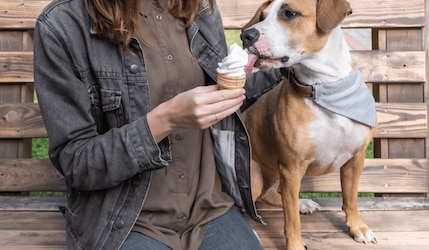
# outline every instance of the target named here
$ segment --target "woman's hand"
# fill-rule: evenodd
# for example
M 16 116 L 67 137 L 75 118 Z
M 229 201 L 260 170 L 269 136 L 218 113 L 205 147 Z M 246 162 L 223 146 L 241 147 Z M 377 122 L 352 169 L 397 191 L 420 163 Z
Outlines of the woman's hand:
M 245 98 L 245 89 L 229 90 L 218 90 L 218 85 L 211 85 L 209 86 L 201 86 L 179 94 L 168 101 L 161 104 L 148 113 L 147 118 L 153 136 L 156 142 L 160 141 L 175 129 L 192 128 L 197 128 L 202 129 L 207 128 L 222 119 L 230 115 L 239 109 Z

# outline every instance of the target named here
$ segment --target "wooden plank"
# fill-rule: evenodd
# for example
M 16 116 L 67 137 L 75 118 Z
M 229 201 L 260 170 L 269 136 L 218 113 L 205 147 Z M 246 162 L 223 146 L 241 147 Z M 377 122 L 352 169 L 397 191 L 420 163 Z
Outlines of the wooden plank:
M 0 238 L 0 249 L 9 249 L 10 246 L 21 247 L 18 249 L 24 249 L 27 247 L 32 246 L 30 247 L 39 246 L 46 250 L 45 246 L 54 247 L 57 249 L 61 249 L 66 246 L 66 233 L 64 229 L 55 231 L 45 231 L 35 229 L 37 230 L 27 230 L 23 231 L 19 230 L 0 230 L 1 237 Z
M 377 103 L 377 129 L 376 138 L 427 138 L 427 105 L 424 103 Z
M 349 0 L 353 10 L 353 14 L 347 17 L 342 23 L 342 27 L 351 28 L 371 28 L 378 27 L 383 28 L 406 27 L 423 27 L 425 24 L 424 0 L 411 0 L 399 4 L 394 0 L 377 0 L 371 1 L 353 0 Z M 219 5 L 225 27 L 231 29 L 241 29 L 252 17 L 263 0 L 248 0 L 244 1 L 234 0 L 217 0 Z
M 405 210 L 403 211 L 429 210 L 429 198 L 425 197 L 359 197 L 358 203 L 359 211 L 398 211 Z M 321 206 L 321 211 L 341 211 L 342 205 L 342 198 L 338 197 L 323 197 L 321 198 L 310 198 Z M 256 204 L 259 211 L 281 211 L 281 208 L 272 206 L 264 203 L 257 202 Z
M 427 174 L 428 176 L 428 165 L 426 159 L 366 159 L 365 163 L 365 167 L 360 180 L 359 192 L 364 192 L 387 193 L 426 193 L 428 189 Z M 65 191 L 65 186 L 63 176 L 54 168 L 48 160 L 19 159 L 13 160 L 2 159 L 0 162 L 0 191 Z M 305 177 L 302 182 L 301 192 L 338 192 L 341 190 L 340 185 L 339 172 L 334 172 L 326 175 L 313 177 Z
M 60 206 L 66 206 L 66 197 L 62 196 L 48 196 L 44 197 L 30 196 L 0 196 L 0 211 L 43 211 L 54 211 L 58 212 Z
M 17 82 L 23 83 L 26 82 L 34 82 L 33 71 L 34 71 L 33 66 L 33 52 L 25 51 L 18 51 L 16 52 L 0 52 L 0 73 L 1 77 L 0 79 L 0 83 Z
M 41 160 L 29 159 L 0 159 L 0 191 L 10 192 L 19 191 L 64 191 L 65 189 L 64 178 L 51 164 L 49 160 L 45 159 Z
M 425 70 L 425 51 L 352 51 L 352 55 L 357 62 L 366 82 L 375 82 L 379 83 L 388 82 L 409 82 L 422 83 L 426 81 Z
M 387 28 L 398 27 L 423 27 L 425 22 L 424 15 L 424 0 L 411 0 L 404 2 L 399 5 L 396 1 L 377 0 L 371 1 L 349 0 L 353 9 L 353 14 L 346 18 L 341 26 L 346 27 L 383 27 Z M 36 18 L 44 7 L 51 1 L 47 0 L 0 0 L 0 7 L 2 11 L 0 17 L 0 26 L 4 29 L 31 29 L 34 27 Z M 245 1 L 233 0 L 217 0 L 222 14 L 224 24 L 226 28 L 242 28 L 253 15 L 263 0 L 249 0 Z
M 426 193 L 428 189 L 428 183 L 427 179 L 428 173 L 428 168 L 427 159 L 365 159 L 365 167 L 360 179 L 359 192 L 392 193 Z M 301 192 L 338 192 L 341 190 L 339 172 L 337 171 L 326 175 L 312 177 L 308 176 L 304 177 L 301 188 Z
M 369 243 L 370 244 L 357 243 L 350 238 L 347 232 L 334 233 L 302 232 L 303 239 L 308 249 L 327 250 L 339 249 L 356 250 L 374 249 L 375 250 L 393 250 L 416 249 L 428 249 L 429 245 L 428 240 L 429 231 L 419 232 L 415 232 L 376 232 L 376 235 L 378 242 L 377 244 Z M 285 245 L 284 236 L 280 233 L 273 234 L 259 235 L 260 238 L 265 250 L 276 250 L 285 249 Z
M 51 0 L 0 0 L 0 25 L 1 29 L 33 29 L 35 25 L 36 18 L 47 4 L 51 2 Z
M 387 1 L 383 0 L 366 1 L 358 0 L 348 0 L 350 3 L 354 13 L 343 20 L 342 27 L 377 28 L 414 27 L 421 27 L 425 26 L 425 0 L 413 0 L 405 2 L 399 6 L 396 0 Z
M 0 119 L 0 138 L 28 138 L 43 137 L 47 137 L 47 134 L 40 111 L 40 106 L 36 103 L 26 103 L 24 104 L 0 104 L 0 117 L 3 119 Z
M 0 230 L 23 231 L 32 231 L 36 230 L 47 231 L 59 231 L 64 230 L 64 217 L 62 213 L 58 211 L 45 212 L 39 211 L 0 211 L 0 217 L 2 222 L 0 225 Z
M 328 250 L 335 249 L 388 249 L 392 250 L 413 249 L 426 249 L 429 245 L 428 237 L 429 233 L 429 210 L 421 210 L 419 211 L 362 211 L 361 215 L 363 219 L 373 231 L 377 237 L 378 243 L 365 245 L 355 242 L 349 237 L 343 212 L 317 212 L 311 215 L 301 215 L 302 229 L 303 238 L 309 250 L 310 249 L 324 249 Z M 254 227 L 264 246 L 264 249 L 285 249 L 285 242 L 283 234 L 283 214 L 279 211 L 258 211 L 268 226 L 264 226 L 249 219 L 250 224 Z
M 21 51 L 23 50 L 23 46 L 22 42 L 23 38 L 23 32 L 19 31 L 2 31 L 0 27 L 0 51 Z
M 425 250 L 429 244 L 427 237 L 429 230 L 429 210 L 385 211 L 361 211 L 361 216 L 377 236 L 378 244 L 365 246 L 353 241 L 348 235 L 343 211 L 328 211 L 318 211 L 311 215 L 301 215 L 303 237 L 309 249 L 362 249 L 362 248 L 402 250 L 406 246 Z M 0 211 L 0 236 L 0 249 L 39 249 L 36 247 L 47 247 L 42 249 L 62 249 L 65 245 L 64 219 L 60 212 L 16 212 Z M 266 249 L 284 249 L 283 222 L 283 215 L 280 208 L 266 207 L 268 208 L 258 208 L 258 211 L 267 225 L 262 225 L 247 218 L 258 234 Z
M 377 103 L 377 117 L 378 125 L 376 137 L 379 138 L 427 138 L 427 106 L 423 103 Z M 0 119 L 0 138 L 24 138 L 47 137 L 47 133 L 40 112 L 40 108 L 38 104 L 32 103 L 25 103 L 23 104 L 0 104 L 0 114 L 3 119 Z
M 365 82 L 407 82 L 420 83 L 425 82 L 425 51 L 352 51 L 352 55 L 356 60 L 363 74 Z M 0 52 L 0 73 L 2 76 L 0 82 L 33 82 L 33 52 Z

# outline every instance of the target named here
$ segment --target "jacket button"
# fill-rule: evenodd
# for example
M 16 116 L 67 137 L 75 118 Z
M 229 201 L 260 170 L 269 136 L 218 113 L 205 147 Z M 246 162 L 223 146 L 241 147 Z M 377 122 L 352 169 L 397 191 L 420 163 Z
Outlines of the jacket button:
M 242 142 L 247 141 L 247 136 L 243 135 L 240 135 L 239 138 L 239 140 L 244 141 Z
M 123 228 L 125 223 L 123 223 L 125 222 L 121 220 L 117 220 L 115 223 L 115 227 L 118 229 L 119 229 Z
M 130 72 L 134 74 L 138 72 L 139 68 L 139 66 L 135 64 L 132 64 L 130 67 Z

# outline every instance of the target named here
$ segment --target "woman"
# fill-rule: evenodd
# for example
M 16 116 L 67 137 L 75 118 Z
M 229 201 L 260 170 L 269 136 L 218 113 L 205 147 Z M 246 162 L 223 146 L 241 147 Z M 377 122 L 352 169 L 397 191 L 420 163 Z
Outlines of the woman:
M 282 78 L 278 71 L 253 74 L 247 81 L 247 101 L 244 89 L 219 91 L 216 85 L 217 65 L 227 53 L 221 18 L 214 0 L 57 0 L 46 7 L 37 20 L 35 32 L 35 85 L 50 142 L 49 153 L 54 166 L 64 175 L 67 186 L 67 207 L 65 212 L 68 249 L 260 249 L 261 245 L 244 219 L 239 208 L 244 208 L 253 219 L 260 221 L 251 198 L 249 161 L 250 157 L 249 142 L 238 111 L 268 90 Z

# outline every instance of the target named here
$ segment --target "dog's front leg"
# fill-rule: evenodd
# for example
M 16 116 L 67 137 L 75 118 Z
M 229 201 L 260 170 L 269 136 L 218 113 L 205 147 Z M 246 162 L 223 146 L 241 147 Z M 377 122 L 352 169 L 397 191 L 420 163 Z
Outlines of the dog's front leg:
M 365 157 L 363 152 L 356 155 L 345 164 L 341 169 L 341 182 L 343 201 L 343 205 L 342 209 L 345 211 L 346 217 L 346 224 L 349 228 L 350 233 L 354 240 L 365 244 L 370 242 L 377 243 L 375 236 L 365 223 L 361 220 L 358 209 L 358 187 L 360 176 L 362 172 L 364 164 L 364 159 Z
M 305 245 L 302 239 L 301 232 L 301 226 L 299 208 L 299 195 L 301 183 L 301 180 L 304 175 L 297 165 L 287 166 L 280 164 L 279 168 L 280 174 L 280 185 L 283 205 L 284 215 L 284 230 L 286 242 L 286 249 L 291 250 L 301 250 L 306 249 Z

